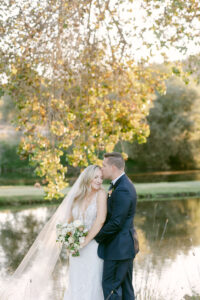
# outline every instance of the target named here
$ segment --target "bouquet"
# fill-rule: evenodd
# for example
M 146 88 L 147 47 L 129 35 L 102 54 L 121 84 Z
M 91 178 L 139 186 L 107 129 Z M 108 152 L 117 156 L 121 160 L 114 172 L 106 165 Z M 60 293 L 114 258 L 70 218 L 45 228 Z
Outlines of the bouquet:
M 76 220 L 72 223 L 58 224 L 56 226 L 57 233 L 57 237 L 56 241 L 64 244 L 72 255 L 73 256 L 78 256 L 80 255 L 79 251 L 81 247 L 81 245 L 85 240 L 85 236 L 87 236 L 88 232 L 87 228 L 82 224 L 80 220 Z

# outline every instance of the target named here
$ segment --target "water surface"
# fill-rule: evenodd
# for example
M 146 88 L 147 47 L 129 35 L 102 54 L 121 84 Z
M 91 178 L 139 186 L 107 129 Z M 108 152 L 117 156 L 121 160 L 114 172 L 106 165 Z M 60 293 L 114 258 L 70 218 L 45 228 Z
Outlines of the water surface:
M 135 259 L 134 266 L 133 283 L 138 300 L 165 300 L 200 299 L 200 199 L 186 199 L 188 200 L 145 202 L 138 203 L 135 224 L 138 232 L 140 243 L 140 252 Z M 0 278 L 12 273 L 20 262 L 34 240 L 38 233 L 46 222 L 55 211 L 56 206 L 50 205 L 48 206 L 29 207 L 18 209 L 5 209 L 0 211 Z M 61 263 L 54 283 L 55 287 L 59 286 L 59 293 L 56 299 L 61 299 L 67 280 L 66 268 L 67 260 L 64 250 L 61 256 Z M 197 297 L 192 299 L 192 295 Z

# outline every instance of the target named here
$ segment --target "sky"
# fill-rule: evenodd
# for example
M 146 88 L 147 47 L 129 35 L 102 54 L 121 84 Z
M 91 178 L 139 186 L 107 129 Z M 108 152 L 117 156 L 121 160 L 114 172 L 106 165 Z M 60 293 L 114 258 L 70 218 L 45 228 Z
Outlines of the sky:
M 145 21 L 145 16 L 147 15 L 147 11 L 141 7 L 141 3 L 145 2 L 141 0 L 136 0 L 131 3 L 127 0 L 124 0 L 121 6 L 120 10 L 117 11 L 119 16 L 122 20 L 130 20 L 131 22 L 123 27 L 124 35 L 126 40 L 130 46 L 130 47 L 127 51 L 136 62 L 138 62 L 143 58 L 150 57 L 149 62 L 152 63 L 163 63 L 164 59 L 161 53 L 164 52 L 170 61 L 181 60 L 185 59 L 189 55 L 193 55 L 199 52 L 199 46 L 195 45 L 194 41 L 191 41 L 187 46 L 187 53 L 185 54 L 179 52 L 175 47 L 171 46 L 167 49 L 157 50 L 156 47 L 156 39 L 152 31 L 148 30 L 148 28 L 152 26 L 155 17 L 157 17 L 159 13 L 159 10 L 154 12 L 151 18 L 148 18 L 148 21 Z M 13 10 L 8 10 L 2 9 L 3 13 L 0 13 L 0 19 L 4 20 L 10 17 L 15 17 L 13 16 L 19 12 L 17 8 Z M 140 33 L 143 28 L 147 29 L 144 34 L 144 39 L 148 42 L 153 44 L 151 51 L 147 47 L 143 45 L 143 42 L 140 36 L 139 37 Z M 106 26 L 108 23 L 105 18 L 105 24 L 100 27 L 98 31 L 99 40 L 105 36 Z M 117 31 L 115 27 L 111 32 L 111 39 L 114 44 L 117 40 Z M 30 3 L 30 8 L 36 9 L 38 0 L 27 0 L 26 3 Z M 110 3 L 110 8 L 114 8 L 117 0 L 111 0 Z M 0 42 L 0 46 L 5 50 L 6 48 L 3 38 Z M 5 83 L 6 79 L 5 76 L 1 74 L 1 81 Z M 91 16 L 91 21 L 95 19 L 95 10 Z M 24 2 L 24 0 L 17 0 L 15 3 L 19 4 Z M 197 29 L 198 25 L 200 31 L 200 23 L 194 24 Z M 169 35 L 174 32 L 168 32 Z M 2 4 L 0 4 L 0 8 L 2 8 Z M 163 2 L 166 4 L 167 0 Z M 107 15 L 106 18 L 110 18 Z M 80 33 L 81 35 L 81 28 Z

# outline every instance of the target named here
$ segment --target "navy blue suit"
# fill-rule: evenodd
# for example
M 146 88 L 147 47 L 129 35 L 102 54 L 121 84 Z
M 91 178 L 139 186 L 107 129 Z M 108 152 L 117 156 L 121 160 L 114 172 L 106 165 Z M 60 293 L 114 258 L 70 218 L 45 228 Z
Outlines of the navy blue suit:
M 108 198 L 108 211 L 106 221 L 98 234 L 96 235 L 95 240 L 99 243 L 98 254 L 100 258 L 104 259 L 104 265 L 103 278 L 102 282 L 105 299 L 116 300 L 134 300 L 134 292 L 132 282 L 133 260 L 135 256 L 135 252 L 133 234 L 134 230 L 133 226 L 133 222 L 136 206 L 136 202 L 137 198 L 134 186 L 128 177 L 124 174 L 118 179 L 113 188 L 112 194 Z

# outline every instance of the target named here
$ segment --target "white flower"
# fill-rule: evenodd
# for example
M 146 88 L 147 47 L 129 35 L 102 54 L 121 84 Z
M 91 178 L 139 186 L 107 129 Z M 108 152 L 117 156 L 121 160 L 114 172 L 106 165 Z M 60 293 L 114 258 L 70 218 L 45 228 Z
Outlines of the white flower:
M 60 236 L 56 239 L 60 242 L 63 242 L 64 240 L 62 236 Z
M 69 237 L 68 241 L 69 243 L 73 243 L 74 241 L 73 237 Z
M 74 227 L 72 223 L 71 223 L 69 224 L 68 224 L 67 228 L 69 233 L 72 229 L 73 231 L 73 227 Z
M 65 236 L 67 232 L 67 231 L 64 227 L 61 232 L 61 235 Z
M 80 237 L 79 241 L 80 243 L 80 244 L 84 243 L 85 239 L 85 237 Z
M 83 223 L 79 220 L 75 220 L 73 223 L 73 224 L 76 228 L 81 226 L 82 224 Z

